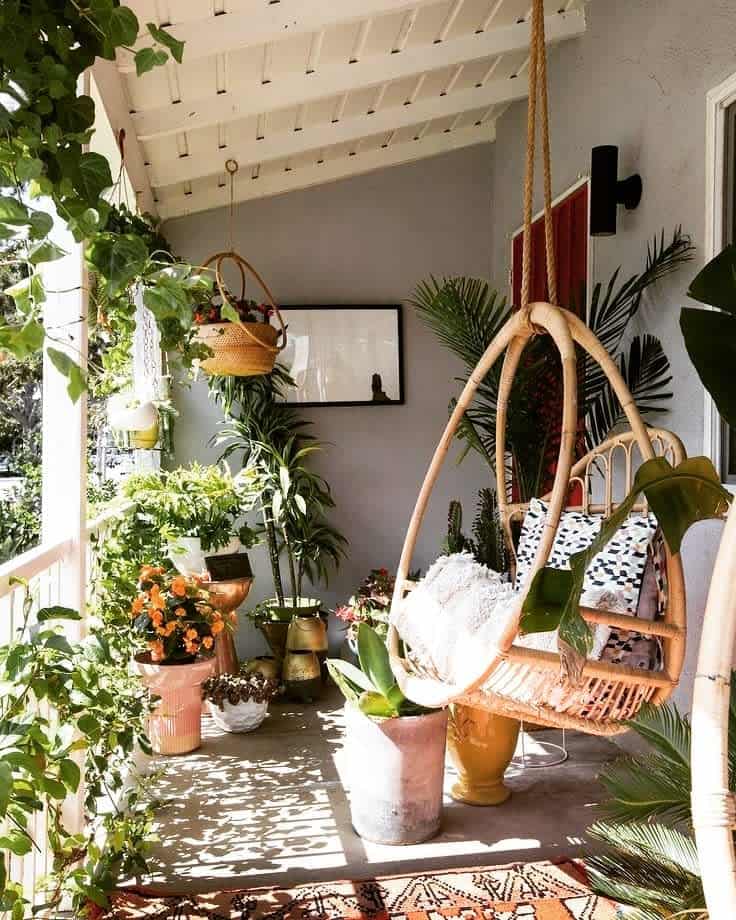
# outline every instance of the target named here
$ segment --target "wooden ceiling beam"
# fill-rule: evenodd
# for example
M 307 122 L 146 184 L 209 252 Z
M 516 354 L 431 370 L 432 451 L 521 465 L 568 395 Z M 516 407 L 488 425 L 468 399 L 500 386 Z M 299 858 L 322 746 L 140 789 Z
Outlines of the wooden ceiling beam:
M 328 27 L 403 11 L 437 1 L 433 0 L 308 0 L 281 0 L 277 3 L 270 3 L 265 0 L 241 0 L 238 11 L 174 24 L 166 27 L 172 35 L 185 43 L 184 63 L 212 55 L 278 41 L 300 34 L 317 32 Z M 135 73 L 134 61 L 131 52 L 120 52 L 118 67 L 123 72 Z M 151 43 L 146 34 L 142 35 L 135 47 L 143 47 Z
M 527 87 L 525 81 L 501 79 L 476 87 L 439 97 L 424 99 L 409 105 L 400 105 L 340 120 L 336 123 L 328 121 L 299 130 L 274 132 L 260 139 L 254 139 L 237 145 L 231 144 L 226 151 L 189 155 L 169 164 L 159 173 L 151 169 L 151 181 L 155 189 L 222 173 L 225 156 L 235 158 L 242 167 L 286 157 L 292 157 L 335 144 L 354 142 L 364 137 L 414 126 L 437 119 L 461 115 L 466 112 L 516 100 L 526 95 Z
M 421 138 L 343 157 L 308 166 L 251 178 L 251 174 L 237 176 L 235 182 L 235 202 L 242 202 L 289 192 L 374 171 L 382 168 L 399 165 L 480 143 L 489 143 L 495 140 L 495 123 L 487 123 L 446 133 L 432 134 Z M 168 219 L 226 206 L 229 201 L 229 188 L 195 189 L 191 195 L 178 195 L 161 202 L 159 208 L 162 218 Z
M 366 87 L 472 61 L 525 50 L 528 46 L 530 29 L 529 23 L 522 22 L 430 45 L 410 46 L 396 54 L 366 57 L 353 63 L 344 63 L 319 70 L 309 75 L 298 73 L 282 77 L 248 91 L 243 86 L 235 86 L 228 92 L 135 113 L 133 119 L 139 139 L 146 140 L 201 128 L 318 100 Z M 581 35 L 585 29 L 585 19 L 582 10 L 551 14 L 546 19 L 546 33 L 550 44 Z

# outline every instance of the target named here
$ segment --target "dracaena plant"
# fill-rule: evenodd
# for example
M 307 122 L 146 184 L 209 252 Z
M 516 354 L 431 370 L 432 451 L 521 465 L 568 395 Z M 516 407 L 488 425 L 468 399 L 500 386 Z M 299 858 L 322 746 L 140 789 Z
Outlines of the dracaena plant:
M 330 674 L 348 702 L 356 706 L 367 716 L 379 718 L 391 718 L 422 715 L 433 711 L 408 700 L 401 691 L 393 675 L 385 642 L 372 627 L 365 623 L 360 623 L 357 630 L 359 667 L 341 659 L 328 659 L 327 664 Z
M 166 63 L 170 57 L 181 63 L 184 45 L 155 23 L 146 24 L 147 42 L 138 37 L 142 29 L 133 11 L 116 0 L 50 3 L 45 0 L 9 0 L 0 4 L 0 240 L 16 242 L 16 252 L 3 258 L 21 267 L 25 276 L 8 290 L 17 306 L 17 315 L 0 324 L 0 351 L 23 357 L 47 347 L 49 358 L 67 378 L 70 397 L 77 399 L 87 383 L 77 361 L 56 344 L 72 342 L 71 330 L 57 328 L 51 335 L 44 326 L 43 307 L 46 295 L 39 267 L 65 255 L 51 237 L 54 210 L 77 242 L 87 241 L 89 265 L 98 277 L 98 285 L 107 298 L 118 298 L 138 284 L 145 288 L 144 300 L 156 318 L 165 347 L 181 351 L 187 363 L 200 354 L 193 344 L 190 330 L 193 304 L 200 301 L 209 284 L 191 266 L 164 264 L 151 256 L 140 227 L 117 227 L 107 192 L 115 185 L 107 158 L 86 148 L 94 132 L 95 104 L 91 96 L 79 92 L 82 76 L 98 57 L 114 60 L 119 49 L 133 53 L 138 75 Z M 130 317 L 134 316 L 132 297 L 126 300 Z

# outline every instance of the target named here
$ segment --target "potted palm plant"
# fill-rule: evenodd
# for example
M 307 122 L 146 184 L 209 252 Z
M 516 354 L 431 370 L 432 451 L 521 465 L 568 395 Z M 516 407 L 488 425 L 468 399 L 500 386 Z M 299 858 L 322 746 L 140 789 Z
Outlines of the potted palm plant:
M 305 594 L 305 586 L 326 583 L 331 568 L 339 564 L 345 553 L 346 539 L 327 519 L 334 502 L 327 482 L 308 466 L 309 458 L 323 448 L 305 429 L 307 424 L 282 398 L 291 381 L 283 369 L 277 364 L 271 374 L 244 378 L 228 377 L 210 378 L 211 392 L 221 404 L 228 419 L 215 440 L 224 446 L 222 460 L 242 451 L 243 466 L 257 494 L 257 506 L 263 519 L 263 535 L 268 551 L 274 585 L 274 596 L 251 612 L 278 660 L 284 656 L 288 626 L 293 616 L 314 617 L 321 611 L 321 600 Z
M 145 566 L 141 569 L 137 595 L 133 601 L 130 614 L 134 630 L 145 643 L 146 650 L 135 655 L 134 663 L 144 683 L 159 700 L 149 720 L 149 735 L 154 752 L 165 754 L 182 754 L 196 749 L 201 744 L 201 708 L 200 685 L 211 675 L 216 637 L 230 626 L 223 615 L 209 604 L 209 595 L 198 580 L 178 575 L 172 576 L 159 567 Z
M 347 768 L 352 824 L 357 833 L 366 840 L 389 845 L 409 845 L 429 839 L 440 831 L 447 722 L 447 711 L 426 709 L 406 699 L 395 682 L 384 640 L 367 623 L 360 623 L 357 630 L 359 666 L 340 659 L 329 659 L 328 666 L 330 673 L 346 699 L 345 711 Z

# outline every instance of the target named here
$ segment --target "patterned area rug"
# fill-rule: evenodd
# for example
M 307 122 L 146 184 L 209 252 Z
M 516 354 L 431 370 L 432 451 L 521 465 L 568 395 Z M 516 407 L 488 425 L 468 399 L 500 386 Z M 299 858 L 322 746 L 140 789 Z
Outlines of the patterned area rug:
M 616 910 L 611 903 L 591 893 L 580 866 L 572 861 L 556 864 L 541 862 L 500 867 L 489 867 L 381 877 L 372 880 L 304 884 L 291 889 L 265 888 L 185 896 L 166 896 L 140 891 L 122 891 L 115 895 L 104 920 L 441 920 L 446 917 L 467 920 L 613 920 Z

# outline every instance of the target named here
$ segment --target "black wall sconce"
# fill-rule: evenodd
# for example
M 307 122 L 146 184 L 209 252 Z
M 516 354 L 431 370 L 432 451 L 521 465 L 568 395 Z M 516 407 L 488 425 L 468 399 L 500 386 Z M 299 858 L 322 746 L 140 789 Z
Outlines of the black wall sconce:
M 592 148 L 591 164 L 590 236 L 607 236 L 616 234 L 617 224 L 617 206 L 622 203 L 628 211 L 635 209 L 640 202 L 642 194 L 642 182 L 640 174 L 635 174 L 623 180 L 618 180 L 618 147 L 611 145 L 603 145 Z

